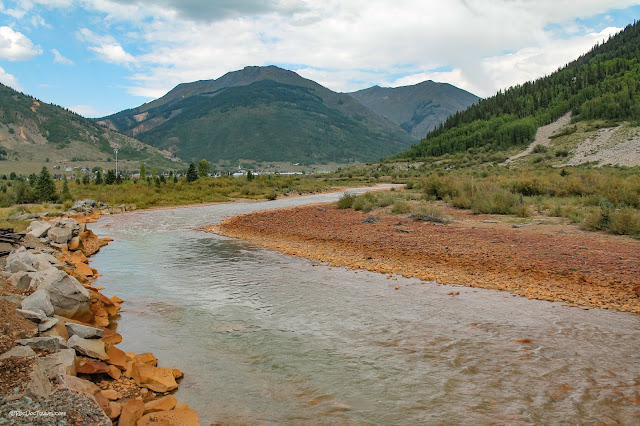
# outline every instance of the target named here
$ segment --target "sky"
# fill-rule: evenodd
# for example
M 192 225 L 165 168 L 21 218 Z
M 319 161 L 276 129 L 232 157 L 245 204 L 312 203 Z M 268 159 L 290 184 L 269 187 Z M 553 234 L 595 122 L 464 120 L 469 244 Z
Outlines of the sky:
M 180 83 L 217 78 L 246 66 L 276 65 L 294 71 L 335 91 L 348 92 L 373 86 L 394 87 L 415 84 L 427 80 L 449 83 L 483 97 L 489 97 L 499 90 L 549 74 L 640 18 L 640 1 L 556 0 L 198 0 L 0 0 L 0 82 L 41 100 L 68 108 L 87 117 L 101 117 L 157 99 Z

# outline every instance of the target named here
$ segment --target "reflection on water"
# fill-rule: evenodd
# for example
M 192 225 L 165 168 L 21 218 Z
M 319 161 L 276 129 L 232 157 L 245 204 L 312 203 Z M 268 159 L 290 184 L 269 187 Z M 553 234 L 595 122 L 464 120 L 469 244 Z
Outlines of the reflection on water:
M 192 230 L 231 215 L 259 209 L 335 199 L 340 194 L 326 194 L 265 203 L 232 204 L 139 213 L 104 217 L 94 228 L 98 234 L 116 239 L 96 256 L 92 263 L 103 275 L 98 282 L 108 295 L 118 295 L 126 300 L 118 330 L 125 337 L 120 347 L 126 351 L 153 351 L 162 365 L 180 368 L 186 373 L 176 396 L 197 410 L 203 423 L 353 423 L 447 424 L 505 423 L 634 424 L 640 417 L 640 328 L 635 315 L 571 308 L 555 303 L 533 301 L 490 290 L 456 288 L 457 296 L 450 295 L 452 288 L 410 279 L 387 280 L 385 275 L 320 266 L 233 240 Z

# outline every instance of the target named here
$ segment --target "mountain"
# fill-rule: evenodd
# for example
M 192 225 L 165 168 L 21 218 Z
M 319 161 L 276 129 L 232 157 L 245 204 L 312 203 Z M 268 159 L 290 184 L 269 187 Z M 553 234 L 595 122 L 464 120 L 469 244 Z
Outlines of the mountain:
M 621 122 L 627 121 L 637 125 L 640 120 L 640 24 L 636 21 L 601 45 L 597 45 L 587 53 L 548 76 L 500 91 L 494 96 L 480 101 L 467 109 L 448 118 L 442 125 L 428 133 L 420 143 L 395 158 L 413 159 L 439 156 L 467 151 L 504 151 L 516 146 L 524 146 L 534 139 L 538 127 L 549 124 L 570 112 L 572 116 L 570 125 L 551 137 L 568 135 L 576 131 L 580 122 L 600 120 L 604 123 L 595 123 L 594 127 L 612 127 Z
M 16 162 L 22 163 L 26 162 L 33 163 L 82 161 L 87 162 L 106 161 L 114 155 L 113 148 L 118 148 L 121 159 L 128 161 L 145 161 L 158 167 L 169 168 L 182 167 L 169 152 L 162 152 L 133 138 L 105 128 L 92 121 L 60 107 L 45 103 L 0 84 L 0 158 L 3 162 L 4 169 Z
M 379 116 L 347 95 L 334 92 L 293 72 L 273 66 L 263 67 L 247 67 L 242 70 L 228 73 L 218 79 L 180 84 L 160 99 L 98 120 L 100 124 L 137 138 L 159 148 L 168 150 L 187 161 L 205 158 L 213 162 L 224 160 L 235 162 L 239 160 L 304 162 L 308 163 L 370 161 L 404 151 L 416 142 L 408 134 L 397 127 L 394 123 Z
M 423 138 L 427 133 L 435 128 L 449 116 L 468 107 L 477 102 L 480 98 L 473 94 L 446 83 L 437 83 L 430 80 L 415 85 L 392 88 L 385 88 L 377 86 L 353 92 L 348 94 L 358 101 L 378 114 L 394 122 L 411 135 L 417 139 Z

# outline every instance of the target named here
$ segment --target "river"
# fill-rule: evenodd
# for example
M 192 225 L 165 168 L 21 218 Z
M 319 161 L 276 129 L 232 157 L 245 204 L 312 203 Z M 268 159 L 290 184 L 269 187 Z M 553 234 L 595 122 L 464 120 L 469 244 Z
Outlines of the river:
M 91 260 L 102 275 L 95 284 L 105 287 L 103 294 L 125 298 L 118 328 L 124 339 L 119 347 L 126 351 L 155 353 L 161 366 L 180 368 L 186 374 L 175 396 L 197 411 L 202 424 L 477 424 L 481 423 L 514 424 L 637 424 L 640 420 L 640 324 L 637 316 L 600 310 L 585 310 L 543 301 L 530 300 L 497 291 L 423 283 L 418 280 L 331 267 L 277 253 L 236 240 L 199 231 L 198 227 L 219 222 L 225 217 L 257 210 L 336 200 L 340 194 L 323 194 L 264 202 L 223 204 L 103 216 L 92 228 L 99 236 L 115 238 Z

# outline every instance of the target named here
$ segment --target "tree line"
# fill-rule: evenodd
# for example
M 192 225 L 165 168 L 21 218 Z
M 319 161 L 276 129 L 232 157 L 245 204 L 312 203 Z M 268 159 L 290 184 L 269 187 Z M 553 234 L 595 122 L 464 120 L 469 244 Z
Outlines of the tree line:
M 451 154 L 481 147 L 495 151 L 518 145 L 527 144 L 533 140 L 537 127 L 550 123 L 571 110 L 574 121 L 598 119 L 640 122 L 640 26 L 635 22 L 602 44 L 597 44 L 587 53 L 548 76 L 500 91 L 495 96 L 482 100 L 465 110 L 454 114 L 438 127 L 427 134 L 423 140 L 409 150 L 396 156 L 396 158 L 416 158 Z

